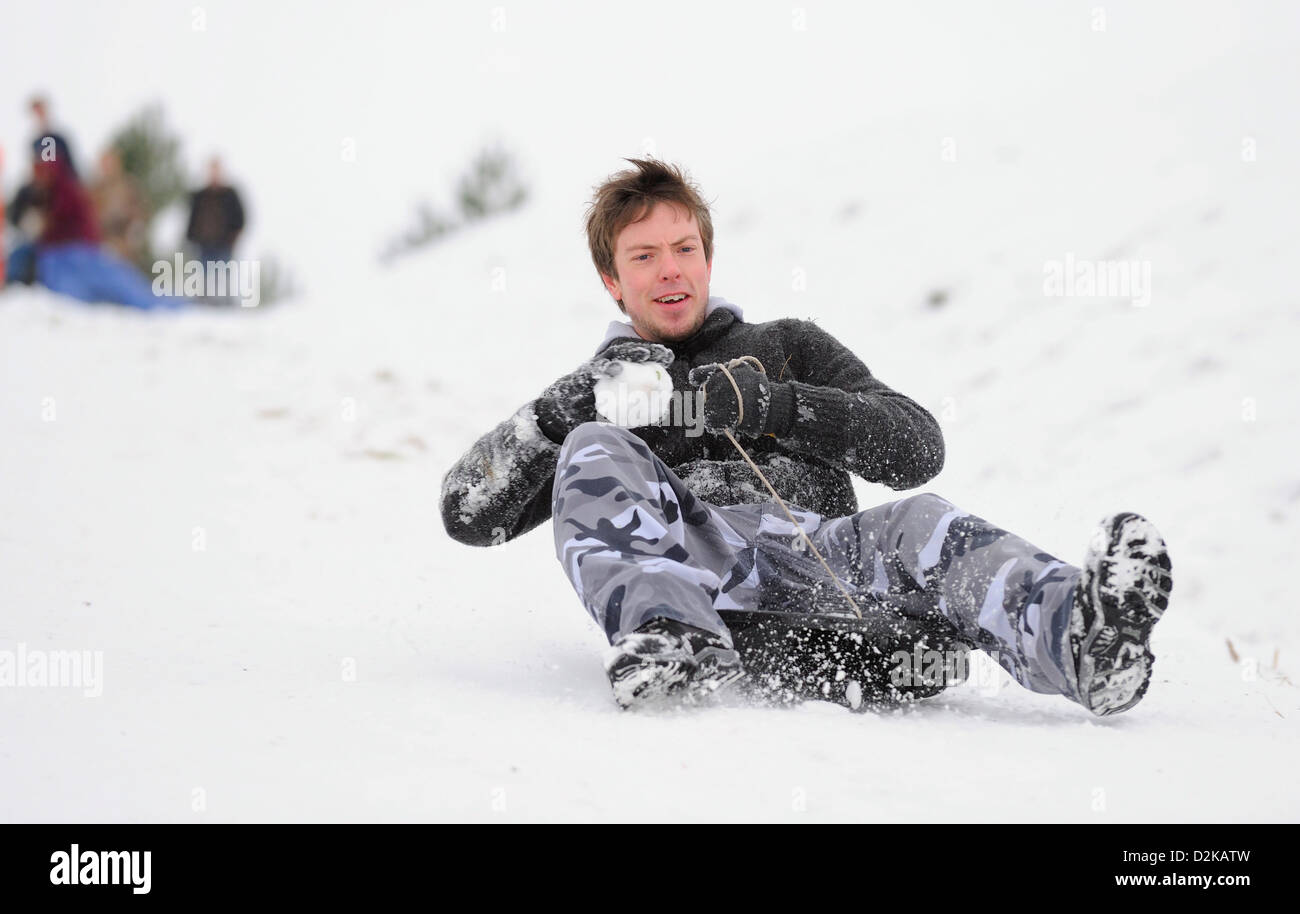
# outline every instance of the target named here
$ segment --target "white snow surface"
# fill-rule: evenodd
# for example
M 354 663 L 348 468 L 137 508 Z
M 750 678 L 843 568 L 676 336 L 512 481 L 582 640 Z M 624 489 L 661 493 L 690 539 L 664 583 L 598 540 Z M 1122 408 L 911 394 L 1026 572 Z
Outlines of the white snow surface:
M 644 125 L 628 114 L 596 171 L 575 182 L 572 162 L 520 212 L 478 225 L 385 271 L 372 262 L 383 234 L 360 240 L 355 257 L 315 271 L 302 298 L 255 311 L 150 314 L 73 303 L 34 289 L 0 295 L 0 651 L 91 651 L 102 657 L 102 695 L 68 687 L 0 685 L 0 821 L 552 820 L 919 821 L 1296 821 L 1300 816 L 1300 627 L 1292 565 L 1300 532 L 1300 374 L 1294 354 L 1300 317 L 1293 271 L 1300 148 L 1294 111 L 1277 87 L 1297 85 L 1287 8 L 1251 4 L 1240 14 L 1216 6 L 1203 29 L 1176 4 L 1152 19 L 1127 20 L 1115 6 L 1107 35 L 1052 39 L 1032 70 L 1010 68 L 990 100 L 965 91 L 981 61 L 948 62 L 908 107 L 906 77 L 884 81 L 899 97 L 845 111 L 831 85 L 803 79 L 779 105 L 826 96 L 823 109 L 775 117 L 786 137 L 712 145 L 675 133 L 656 89 Z M 476 550 L 448 539 L 437 512 L 441 476 L 475 439 L 586 358 L 616 309 L 600 288 L 578 230 L 586 190 L 652 134 L 662 157 L 683 160 L 715 202 L 717 243 L 711 289 L 744 307 L 747 321 L 810 317 L 856 351 L 877 376 L 932 409 L 947 435 L 947 467 L 925 487 L 1075 563 L 1102 515 L 1130 508 L 1151 517 L 1168 542 L 1175 577 L 1171 606 L 1153 634 L 1156 667 L 1148 697 L 1130 712 L 1100 721 L 1064 698 L 1029 693 L 988 662 L 969 683 L 896 713 L 858 714 L 830 704 L 621 713 L 599 662 L 606 641 L 578 603 L 555 558 L 549 526 L 504 545 Z M 1149 263 L 1149 300 L 1044 296 L 1045 264 L 1067 258 Z M 918 18 L 876 43 L 952 50 Z M 816 21 L 793 62 L 765 56 L 753 65 L 815 68 L 827 20 Z M 283 196 L 295 166 L 275 161 L 262 174 Z M 562 59 L 592 42 L 561 38 L 536 59 Z M 856 480 L 863 507 L 902 495 Z M 260 173 L 251 151 L 240 166 L 251 191 Z M 733 26 L 706 22 L 699 47 Z M 309 247 L 316 208 L 293 236 Z M 560 162 L 573 141 L 538 153 Z

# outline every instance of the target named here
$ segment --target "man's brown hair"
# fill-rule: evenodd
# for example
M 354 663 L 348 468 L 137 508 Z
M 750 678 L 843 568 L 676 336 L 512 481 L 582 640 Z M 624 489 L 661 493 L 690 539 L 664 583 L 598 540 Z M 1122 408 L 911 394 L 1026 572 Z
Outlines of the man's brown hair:
M 624 159 L 635 167 L 621 171 L 608 177 L 595 191 L 595 195 L 587 211 L 586 230 L 593 262 L 599 274 L 619 279 L 615 258 L 615 246 L 619 233 L 629 225 L 646 217 L 656 203 L 662 202 L 678 205 L 696 218 L 706 261 L 711 263 L 713 248 L 713 228 L 709 209 L 696 186 L 679 167 L 651 158 L 641 159 Z M 620 300 L 619 308 L 626 313 L 624 305 Z

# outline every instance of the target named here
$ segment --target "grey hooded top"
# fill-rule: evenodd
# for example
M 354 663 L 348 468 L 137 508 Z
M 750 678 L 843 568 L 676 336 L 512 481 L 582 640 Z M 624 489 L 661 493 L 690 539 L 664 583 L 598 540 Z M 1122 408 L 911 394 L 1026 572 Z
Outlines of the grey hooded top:
M 831 518 L 858 511 L 849 473 L 899 490 L 917 487 L 936 476 L 944 465 L 944 439 L 935 418 L 919 404 L 874 378 L 863 362 L 831 335 L 810 321 L 789 318 L 754 325 L 743 321 L 739 307 L 711 297 L 705 323 L 690 339 L 665 345 L 676 355 L 668 370 L 676 390 L 691 391 L 687 376 L 691 368 L 751 354 L 761 361 L 772 384 L 772 407 L 785 417 L 775 436 L 736 436 L 787 503 Z M 447 472 L 442 483 L 441 514 L 449 536 L 471 546 L 497 545 L 521 535 L 550 518 L 554 477 L 560 446 L 540 429 L 532 401 L 479 439 Z M 681 424 L 632 428 L 699 498 L 717 506 L 770 501 L 770 494 L 725 436 L 708 432 L 699 434 Z M 615 321 L 597 353 L 628 334 Z

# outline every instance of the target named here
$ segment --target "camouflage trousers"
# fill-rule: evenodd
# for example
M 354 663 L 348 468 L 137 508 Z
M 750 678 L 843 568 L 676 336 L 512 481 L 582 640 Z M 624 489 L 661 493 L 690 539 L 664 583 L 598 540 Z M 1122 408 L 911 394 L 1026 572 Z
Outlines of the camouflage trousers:
M 845 612 L 847 603 L 776 502 L 717 507 L 695 497 L 674 473 L 637 435 L 615 425 L 584 423 L 566 438 L 559 456 L 553 494 L 553 527 L 557 556 L 581 601 L 611 642 L 658 616 L 675 619 L 731 639 L 717 609 Z M 789 505 L 792 513 L 842 583 L 868 613 L 876 596 L 920 593 L 972 643 L 988 652 L 1026 689 L 1078 699 L 1077 679 L 1068 641 L 1069 615 L 1081 570 L 928 492 L 831 519 Z

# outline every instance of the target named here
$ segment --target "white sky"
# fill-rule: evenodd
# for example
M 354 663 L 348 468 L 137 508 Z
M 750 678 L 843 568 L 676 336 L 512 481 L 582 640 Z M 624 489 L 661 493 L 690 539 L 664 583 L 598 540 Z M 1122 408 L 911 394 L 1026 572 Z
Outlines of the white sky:
M 81 162 L 89 164 L 112 130 L 148 100 L 159 100 L 183 137 L 185 158 L 196 174 L 207 156 L 218 151 L 245 192 L 255 220 L 251 242 L 299 258 L 373 257 L 384 240 L 408 221 L 414 196 L 440 203 L 474 149 L 495 139 L 517 152 L 545 202 L 569 208 L 576 233 L 582 202 L 591 185 L 649 144 L 660 156 L 684 162 L 707 189 L 722 187 L 734 158 L 770 158 L 774 172 L 816 168 L 818 149 L 860 128 L 903 115 L 956 119 L 1073 105 L 1082 117 L 1161 92 L 1210 61 L 1261 46 L 1295 43 L 1298 13 L 1285 3 L 823 3 L 659 3 L 633 7 L 603 3 L 491 3 L 129 2 L 99 3 L 55 1 L 9 6 L 0 35 L 0 141 L 9 152 L 4 184 L 10 193 L 19 178 L 14 162 L 33 129 L 24 104 L 33 91 L 45 91 Z M 355 139 L 356 161 L 344 162 L 341 153 L 345 139 Z M 1105 30 L 1093 30 L 1097 8 L 1104 9 Z

